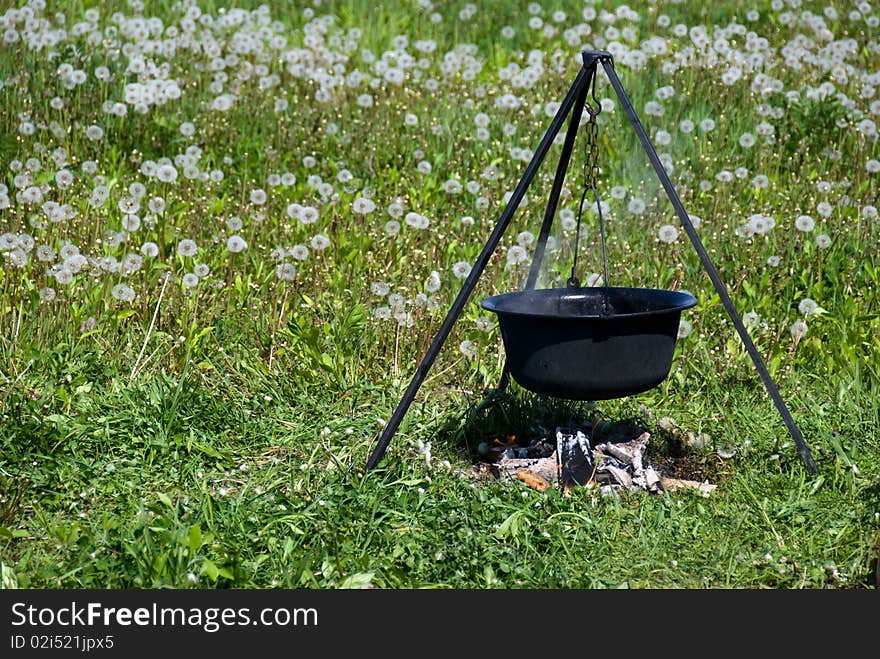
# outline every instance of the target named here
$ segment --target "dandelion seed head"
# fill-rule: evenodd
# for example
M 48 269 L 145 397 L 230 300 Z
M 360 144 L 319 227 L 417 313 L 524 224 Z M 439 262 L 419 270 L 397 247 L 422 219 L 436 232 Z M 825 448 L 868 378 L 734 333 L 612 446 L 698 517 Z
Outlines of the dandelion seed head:
M 676 242 L 679 236 L 678 230 L 672 225 L 667 224 L 660 227 L 658 231 L 658 237 L 660 241 L 669 244 Z
M 178 177 L 177 169 L 172 164 L 164 164 L 157 167 L 155 171 L 155 175 L 158 180 L 164 183 L 172 183 L 176 181 Z
M 248 245 L 244 238 L 236 234 L 235 234 L 228 237 L 226 244 L 228 251 L 234 254 L 240 253 L 246 249 Z
M 795 227 L 798 231 L 806 233 L 810 232 L 814 229 L 815 225 L 815 221 L 811 216 L 807 215 L 801 215 L 796 218 L 795 223 Z
M 526 249 L 520 245 L 515 245 L 508 248 L 507 255 L 506 257 L 508 266 L 515 266 L 524 263 L 528 257 L 528 253 Z
M 814 300 L 810 298 L 803 298 L 799 303 L 798 308 L 799 312 L 805 316 L 809 316 L 815 314 L 819 308 L 818 303 Z
M 115 285 L 111 290 L 111 294 L 114 299 L 124 302 L 132 302 L 135 298 L 135 291 L 128 285 L 120 283 Z
M 310 241 L 310 247 L 316 251 L 322 251 L 328 248 L 331 243 L 328 237 L 322 234 L 316 234 Z
M 430 273 L 425 285 L 425 289 L 428 293 L 432 293 L 436 292 L 440 289 L 441 285 L 441 279 L 438 271 L 432 270 Z
M 307 259 L 310 253 L 308 247 L 302 244 L 297 244 L 292 247 L 287 251 L 287 255 L 294 259 L 298 261 L 302 261 Z
M 352 211 L 358 214 L 365 215 L 371 213 L 376 207 L 375 201 L 364 197 L 358 197 L 352 204 Z
M 183 239 L 178 242 L 177 249 L 178 254 L 185 257 L 190 257 L 196 254 L 198 249 L 194 240 L 190 239 Z
M 275 273 L 277 278 L 282 281 L 291 282 L 295 280 L 296 276 L 296 269 L 294 265 L 285 261 L 276 266 Z
M 454 276 L 458 279 L 462 280 L 467 278 L 471 271 L 472 267 L 470 263 L 466 261 L 459 261 L 452 265 L 452 271 Z
M 687 338 L 692 332 L 692 327 L 691 323 L 686 320 L 682 319 L 679 321 L 679 325 L 677 333 L 677 338 L 682 339 Z
M 310 206 L 304 206 L 300 208 L 299 217 L 299 221 L 305 225 L 310 225 L 315 223 L 319 217 L 319 213 L 316 207 Z
M 473 341 L 466 339 L 461 342 L 459 346 L 460 352 L 465 356 L 469 358 L 474 358 L 477 354 L 477 346 Z

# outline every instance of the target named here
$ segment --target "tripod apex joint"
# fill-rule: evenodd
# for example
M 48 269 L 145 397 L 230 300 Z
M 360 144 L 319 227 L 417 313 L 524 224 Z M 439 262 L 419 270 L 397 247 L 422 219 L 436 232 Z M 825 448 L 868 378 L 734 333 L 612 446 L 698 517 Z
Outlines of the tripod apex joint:
M 607 51 L 596 51 L 584 50 L 582 53 L 583 64 L 585 68 L 590 68 L 598 61 L 613 63 L 613 54 Z

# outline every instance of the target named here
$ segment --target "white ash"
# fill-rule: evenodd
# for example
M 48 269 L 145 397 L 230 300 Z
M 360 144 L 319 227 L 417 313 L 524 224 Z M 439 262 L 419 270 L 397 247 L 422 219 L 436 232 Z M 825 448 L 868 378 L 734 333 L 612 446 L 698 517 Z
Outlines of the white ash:
M 661 478 L 653 468 L 644 466 L 644 455 L 650 436 L 649 432 L 644 432 L 635 439 L 626 442 L 598 444 L 593 450 L 592 455 L 597 464 L 596 473 L 609 475 L 613 484 L 629 489 L 643 489 L 653 493 L 660 493 L 663 489 Z

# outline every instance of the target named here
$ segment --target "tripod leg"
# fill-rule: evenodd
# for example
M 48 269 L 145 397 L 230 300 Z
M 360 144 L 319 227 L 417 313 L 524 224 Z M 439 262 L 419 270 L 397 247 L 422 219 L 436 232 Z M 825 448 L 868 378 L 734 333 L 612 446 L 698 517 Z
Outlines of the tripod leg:
M 637 115 L 617 75 L 610 58 L 601 58 L 602 65 L 637 135 L 653 166 L 658 177 L 701 261 L 742 341 L 800 453 L 809 473 L 816 474 L 818 470 L 800 431 L 780 394 L 755 345 L 735 308 L 721 279 L 702 243 Z
M 376 466 L 383 456 L 388 446 L 458 317 L 463 310 L 471 293 L 500 241 L 525 193 L 532 181 L 579 94 L 587 88 L 589 73 L 586 68 L 582 67 L 552 121 L 483 249 L 475 261 L 469 274 L 415 373 L 404 394 L 383 430 L 367 462 L 365 470 L 369 471 Z

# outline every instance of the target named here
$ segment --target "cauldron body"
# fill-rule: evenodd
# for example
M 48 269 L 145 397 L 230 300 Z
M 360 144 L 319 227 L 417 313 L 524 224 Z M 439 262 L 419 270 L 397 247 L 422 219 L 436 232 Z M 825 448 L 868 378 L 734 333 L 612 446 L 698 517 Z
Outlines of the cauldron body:
M 582 287 L 524 290 L 488 297 L 481 302 L 482 307 L 497 314 L 511 376 L 519 385 L 533 392 L 559 398 L 575 400 L 601 400 L 622 397 L 648 390 L 660 384 L 668 376 L 678 334 L 681 311 L 697 305 L 697 298 L 685 292 L 643 288 Z

